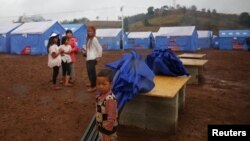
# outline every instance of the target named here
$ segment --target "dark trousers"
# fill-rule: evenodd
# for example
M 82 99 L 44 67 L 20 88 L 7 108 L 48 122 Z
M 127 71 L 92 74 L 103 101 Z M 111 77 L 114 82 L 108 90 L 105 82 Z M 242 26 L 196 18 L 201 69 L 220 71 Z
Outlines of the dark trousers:
M 66 75 L 70 76 L 71 72 L 71 70 L 70 63 L 64 62 L 62 60 L 62 70 L 63 76 L 67 76 Z
M 53 84 L 56 84 L 57 79 L 59 72 L 59 68 L 60 67 L 57 66 L 53 67 L 53 77 L 52 75 Z
M 95 87 L 96 85 L 96 70 L 95 65 L 96 67 L 97 61 L 95 60 L 88 60 L 86 64 L 87 64 L 87 69 L 88 77 L 90 81 L 91 85 L 91 87 Z

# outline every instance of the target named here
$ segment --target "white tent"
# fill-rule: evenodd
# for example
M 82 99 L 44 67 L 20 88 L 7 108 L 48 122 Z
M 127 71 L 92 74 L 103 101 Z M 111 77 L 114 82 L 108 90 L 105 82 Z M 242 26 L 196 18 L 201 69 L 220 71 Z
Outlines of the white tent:
M 195 26 L 177 26 L 175 27 L 160 27 L 159 31 L 158 31 L 156 36 L 191 36 L 195 30 L 196 29 Z
M 41 34 L 48 30 L 50 27 L 56 23 L 56 21 L 47 21 L 45 22 L 34 22 L 26 23 L 21 26 L 12 32 L 10 33 L 13 34 L 28 34 L 26 33 L 31 34 Z
M 198 44 L 198 35 L 195 26 L 176 26 L 174 27 L 161 27 L 157 33 L 155 38 L 156 40 L 156 48 L 169 48 L 173 50 L 180 51 L 188 51 L 192 52 L 197 50 Z
M 121 33 L 122 29 L 120 28 L 110 28 L 106 29 L 96 29 L 96 36 L 99 37 L 116 37 L 120 34 L 118 33 Z

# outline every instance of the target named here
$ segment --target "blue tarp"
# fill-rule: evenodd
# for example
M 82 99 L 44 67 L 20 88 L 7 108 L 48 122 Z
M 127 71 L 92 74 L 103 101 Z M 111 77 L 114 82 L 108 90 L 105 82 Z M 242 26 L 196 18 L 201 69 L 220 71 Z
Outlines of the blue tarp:
M 246 42 L 246 38 L 250 37 L 250 30 L 220 30 L 219 33 L 219 48 L 223 50 L 247 50 L 248 46 L 247 48 Z
M 64 24 L 62 25 L 66 31 L 67 30 L 69 29 L 72 30 L 73 34 L 73 36 L 77 38 L 77 47 L 82 48 L 84 44 L 85 46 L 86 44 L 86 40 L 87 30 L 87 26 L 82 24 Z
M 116 72 L 116 74 L 114 78 L 113 87 L 113 91 L 118 101 L 118 111 L 120 112 L 127 101 L 131 100 L 136 96 L 141 93 L 145 93 L 148 92 L 154 88 L 154 83 L 153 78 L 154 80 L 154 74 L 151 70 L 147 65 L 144 60 L 143 61 L 140 55 L 138 55 L 135 51 L 131 51 L 133 52 L 123 55 L 123 57 L 119 60 L 105 65 L 109 68 Z
M 38 55 L 47 54 L 47 45 L 49 37 L 52 33 L 56 33 L 61 35 L 65 33 L 64 29 L 58 22 L 54 21 L 47 21 L 45 22 L 37 22 L 25 23 L 13 31 L 11 33 L 11 53 L 14 54 L 25 54 Z
M 182 63 L 176 55 L 169 49 L 156 49 L 152 51 L 152 53 L 147 56 L 146 61 L 146 62 L 151 70 L 152 69 L 156 76 L 157 75 L 163 75 L 174 76 L 178 76 L 189 75 L 189 74 L 185 68 Z

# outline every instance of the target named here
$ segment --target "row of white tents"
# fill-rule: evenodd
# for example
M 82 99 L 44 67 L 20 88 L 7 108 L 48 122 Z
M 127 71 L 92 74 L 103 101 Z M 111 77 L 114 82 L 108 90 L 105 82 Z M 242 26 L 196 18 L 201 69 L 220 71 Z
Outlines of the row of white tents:
M 229 50 L 236 49 L 247 50 L 246 38 L 250 37 L 250 30 L 221 30 L 218 37 L 214 36 L 211 31 L 197 31 L 196 26 L 177 26 L 175 27 L 161 27 L 158 32 L 131 32 L 127 33 L 123 32 L 121 28 L 97 29 L 96 34 L 102 46 L 106 50 L 116 50 L 134 48 L 170 48 L 174 50 L 191 52 L 212 47 L 218 47 L 221 49 Z M 72 30 L 74 35 L 78 40 L 78 47 L 83 47 L 86 43 L 87 26 L 82 24 L 70 24 L 62 25 L 56 21 L 48 21 L 44 22 L 34 22 L 21 24 L 17 23 L 5 24 L 0 24 L 0 52 L 16 54 L 47 54 L 47 45 L 49 36 L 53 33 L 57 33 L 64 37 L 65 34 L 65 30 L 70 29 Z

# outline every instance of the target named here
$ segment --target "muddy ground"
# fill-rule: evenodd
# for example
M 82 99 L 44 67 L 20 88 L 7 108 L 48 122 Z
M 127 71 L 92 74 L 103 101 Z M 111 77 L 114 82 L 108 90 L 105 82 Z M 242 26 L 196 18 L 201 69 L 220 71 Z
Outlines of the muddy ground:
M 76 64 L 76 81 L 73 88 L 63 88 L 63 90 L 57 91 L 51 90 L 51 81 L 52 70 L 47 67 L 47 56 L 23 56 L 0 54 L 0 141 L 79 141 L 81 138 L 95 110 L 95 93 L 87 93 L 85 85 L 87 78 L 85 66 L 85 61 L 81 54 L 78 54 Z M 118 130 L 118 135 L 119 141 L 194 141 L 207 141 L 207 124 L 250 124 L 250 52 L 242 51 L 230 51 L 208 50 L 206 51 L 200 51 L 200 53 L 207 53 L 206 58 L 209 62 L 205 65 L 201 85 L 188 85 L 186 89 L 186 102 L 185 109 L 179 114 L 178 131 L 174 135 L 137 129 L 132 127 L 125 127 L 121 126 Z M 104 63 L 115 61 L 128 51 L 110 51 L 104 53 L 102 60 L 98 65 L 98 69 L 102 68 Z M 151 50 L 139 50 L 138 52 L 145 57 Z

